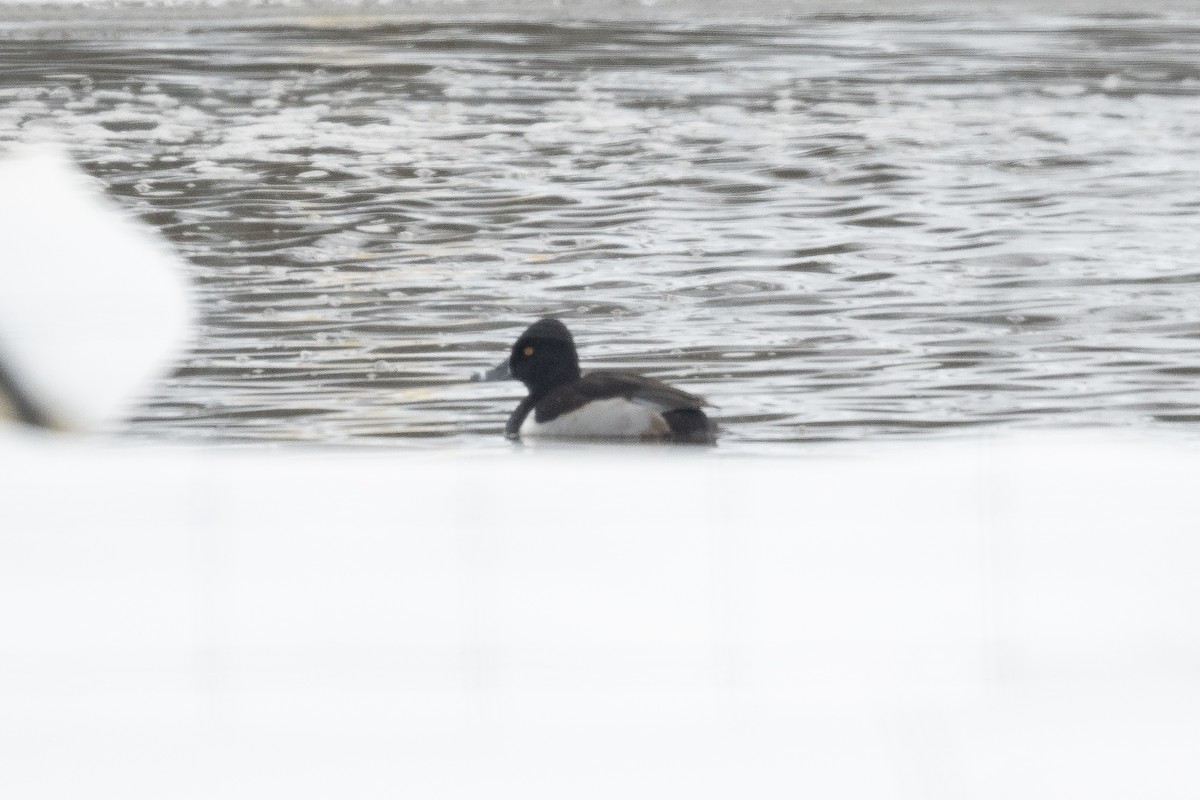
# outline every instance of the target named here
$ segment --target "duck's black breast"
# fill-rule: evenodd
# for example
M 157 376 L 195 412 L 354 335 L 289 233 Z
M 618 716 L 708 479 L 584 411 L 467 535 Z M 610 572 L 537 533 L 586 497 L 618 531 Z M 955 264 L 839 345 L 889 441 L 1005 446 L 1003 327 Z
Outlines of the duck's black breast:
M 507 421 L 505 429 L 505 436 L 509 439 L 518 439 L 521 426 L 534 406 L 534 398 L 527 396 L 520 402 Z

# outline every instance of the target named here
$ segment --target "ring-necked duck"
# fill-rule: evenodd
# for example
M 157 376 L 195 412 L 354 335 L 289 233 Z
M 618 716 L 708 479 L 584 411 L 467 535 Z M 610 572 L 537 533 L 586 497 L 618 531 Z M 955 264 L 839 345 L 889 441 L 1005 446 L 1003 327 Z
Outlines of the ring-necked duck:
M 644 441 L 713 442 L 717 429 L 701 409 L 707 401 L 654 379 L 628 372 L 608 370 L 581 372 L 573 337 L 565 325 L 557 319 L 545 318 L 531 325 L 514 344 L 509 359 L 476 378 L 482 381 L 516 378 L 530 390 L 509 418 L 505 431 L 507 438 L 635 439 Z

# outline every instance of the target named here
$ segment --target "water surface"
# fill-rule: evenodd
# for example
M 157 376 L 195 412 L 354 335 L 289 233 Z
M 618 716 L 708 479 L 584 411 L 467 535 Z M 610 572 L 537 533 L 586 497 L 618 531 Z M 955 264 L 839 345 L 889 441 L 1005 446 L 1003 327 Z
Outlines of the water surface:
M 921 13 L 799 14 L 757 22 L 647 17 L 629 21 L 369 18 L 351 15 L 238 22 L 175 22 L 151 27 L 15 26 L 0 36 L 0 141 L 58 135 L 117 202 L 167 237 L 190 262 L 204 319 L 194 349 L 128 427 L 133 435 L 181 440 L 253 440 L 504 447 L 500 431 L 522 388 L 468 383 L 465 376 L 500 359 L 521 329 L 543 314 L 563 316 L 575 331 L 586 366 L 639 369 L 708 396 L 725 426 L 724 451 L 781 452 L 798 441 L 887 439 L 1028 426 L 1158 429 L 1194 437 L 1200 424 L 1200 14 L 1038 16 L 1028 11 L 1002 18 Z

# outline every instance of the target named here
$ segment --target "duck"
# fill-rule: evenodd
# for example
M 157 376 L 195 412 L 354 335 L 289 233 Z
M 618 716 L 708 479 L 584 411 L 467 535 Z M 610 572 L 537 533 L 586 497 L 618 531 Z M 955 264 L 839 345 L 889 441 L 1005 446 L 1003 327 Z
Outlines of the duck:
M 612 440 L 714 444 L 718 427 L 704 412 L 707 400 L 658 380 L 627 371 L 609 370 L 581 371 L 574 338 L 562 320 L 547 317 L 530 325 L 513 344 L 508 359 L 475 377 L 481 381 L 517 379 L 529 390 L 508 419 L 504 433 L 510 440 L 551 439 Z

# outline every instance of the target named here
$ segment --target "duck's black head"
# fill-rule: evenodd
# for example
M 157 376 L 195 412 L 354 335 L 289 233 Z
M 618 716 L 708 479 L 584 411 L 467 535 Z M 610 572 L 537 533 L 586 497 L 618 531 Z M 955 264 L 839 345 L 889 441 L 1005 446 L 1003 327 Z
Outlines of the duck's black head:
M 526 385 L 532 396 L 539 396 L 558 386 L 579 380 L 581 374 L 576 350 L 572 335 L 562 322 L 553 318 L 545 318 L 531 325 L 519 338 L 512 348 L 509 360 L 509 368 L 512 376 Z

